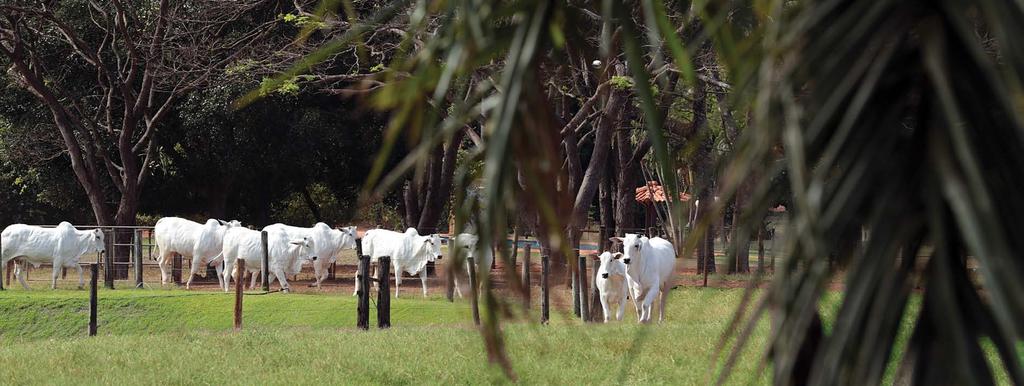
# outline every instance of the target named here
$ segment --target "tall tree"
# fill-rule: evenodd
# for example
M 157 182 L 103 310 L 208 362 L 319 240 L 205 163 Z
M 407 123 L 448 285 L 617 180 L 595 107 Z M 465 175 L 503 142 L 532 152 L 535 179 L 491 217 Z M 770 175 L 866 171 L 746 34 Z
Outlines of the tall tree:
M 256 1 L 229 4 L 202 0 L 181 2 L 131 3 L 116 0 L 107 3 L 26 1 L 0 5 L 0 55 L 20 85 L 31 92 L 51 115 L 55 127 L 60 133 L 76 178 L 88 197 L 96 222 L 101 225 L 134 225 L 142 186 L 146 181 L 155 151 L 156 132 L 183 94 L 203 84 L 241 56 L 245 47 L 265 34 L 273 24 L 263 24 L 255 28 L 243 18 L 262 4 Z

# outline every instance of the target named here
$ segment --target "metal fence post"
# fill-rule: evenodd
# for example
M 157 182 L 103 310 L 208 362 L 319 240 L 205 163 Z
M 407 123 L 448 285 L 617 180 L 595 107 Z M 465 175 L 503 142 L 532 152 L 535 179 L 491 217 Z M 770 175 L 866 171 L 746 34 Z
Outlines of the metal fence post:
M 133 242 L 134 265 L 136 288 L 143 288 L 143 268 L 142 261 L 143 263 L 142 248 L 142 235 L 140 229 L 136 229 L 132 232 L 134 233 Z
M 379 285 L 377 305 L 377 312 L 378 328 L 384 329 L 391 327 L 390 316 L 390 283 L 389 278 L 391 265 L 389 256 L 381 256 L 378 262 L 378 276 L 377 280 Z
M 262 289 L 265 293 L 270 291 L 269 274 L 269 260 L 268 237 L 267 231 L 261 231 L 262 259 L 262 268 L 260 273 L 262 282 Z M 239 277 L 241 281 L 243 277 L 240 273 Z
M 97 331 L 97 285 L 99 269 L 98 263 L 94 263 L 90 265 L 91 276 L 90 281 L 90 286 L 89 305 L 90 309 L 88 331 L 88 336 L 95 336 Z

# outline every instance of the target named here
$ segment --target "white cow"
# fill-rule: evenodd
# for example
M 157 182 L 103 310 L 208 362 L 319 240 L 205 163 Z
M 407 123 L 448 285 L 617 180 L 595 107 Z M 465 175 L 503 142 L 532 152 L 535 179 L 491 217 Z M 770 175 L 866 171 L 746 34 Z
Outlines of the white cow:
M 314 240 L 308 236 L 294 238 L 282 229 L 278 228 L 268 229 L 268 279 L 271 285 L 276 278 L 280 280 L 283 292 L 290 292 L 290 287 L 286 276 L 292 274 L 291 270 L 295 265 L 296 261 L 311 259 L 315 262 L 317 257 L 310 252 L 316 249 Z M 250 288 L 255 288 L 256 280 L 263 268 L 263 252 L 261 232 L 240 227 L 236 227 L 227 231 L 224 237 L 222 254 L 224 259 L 224 283 L 223 288 L 226 293 L 229 289 L 230 279 L 243 280 L 244 278 L 236 276 L 234 265 L 238 259 L 246 260 L 246 272 L 254 272 Z
M 61 222 L 56 228 L 47 228 L 18 224 L 10 225 L 0 233 L 0 243 L 3 247 L 0 251 L 0 265 L 12 260 L 16 262 L 14 274 L 25 289 L 30 289 L 25 280 L 27 264 L 31 264 L 36 267 L 43 263 L 52 263 L 53 268 L 51 288 L 56 289 L 56 284 L 61 268 L 77 268 L 79 276 L 79 288 L 84 286 L 83 270 L 79 264 L 80 257 L 87 253 L 105 251 L 104 233 L 99 229 L 87 231 L 78 231 L 69 222 Z
M 599 255 L 600 264 L 595 281 L 595 285 L 599 292 L 605 323 L 609 321 L 612 304 L 616 305 L 618 309 L 615 316 L 616 320 L 621 321 L 623 317 L 625 309 L 628 288 L 626 274 L 627 266 L 621 261 L 623 253 L 613 253 L 606 251 Z
M 213 265 L 217 273 L 219 284 L 223 287 L 222 274 L 223 269 L 221 257 L 223 237 L 229 228 L 240 227 L 239 221 L 224 222 L 220 220 L 210 219 L 204 225 L 188 220 L 176 217 L 166 217 L 160 219 L 155 226 L 154 232 L 159 254 L 158 262 L 161 270 L 162 278 L 161 285 L 169 283 L 171 272 L 171 264 L 174 252 L 192 259 L 191 270 L 186 285 L 187 290 L 190 286 L 191 282 L 201 266 Z
M 423 290 L 423 296 L 426 297 L 427 293 L 426 279 L 427 273 L 425 268 L 428 262 L 432 262 L 442 257 L 440 251 L 440 239 L 439 235 L 420 236 L 414 228 L 408 228 L 405 233 L 401 233 L 388 230 L 376 229 L 367 231 L 362 238 L 363 254 L 371 257 L 371 262 L 376 262 L 382 256 L 390 256 L 396 281 L 395 296 L 398 297 L 401 283 L 403 270 L 411 275 L 420 274 Z
M 623 246 L 623 254 L 622 261 L 626 266 L 627 281 L 631 291 L 632 299 L 638 315 L 638 320 L 645 323 L 651 321 L 652 305 L 656 296 L 661 295 L 659 321 L 663 321 L 668 291 L 671 287 L 671 279 L 675 264 L 675 249 L 669 241 L 659 237 L 650 238 L 633 234 L 626 234 L 624 238 L 614 237 L 610 239 L 614 242 L 620 242 Z
M 320 222 L 309 228 L 296 227 L 278 223 L 263 228 L 263 230 L 279 229 L 284 231 L 292 238 L 310 237 L 314 242 L 315 247 L 312 254 L 318 258 L 312 261 L 316 280 L 315 286 L 320 287 L 321 283 L 327 278 L 329 266 L 336 261 L 342 251 L 346 249 L 356 249 L 355 239 L 357 230 L 355 226 L 346 227 L 339 230 L 331 229 L 327 224 Z M 289 271 L 290 275 L 300 273 L 302 264 L 308 260 L 299 259 Z
M 449 242 L 449 254 L 454 256 L 456 249 L 460 249 L 464 251 L 464 258 L 474 258 L 477 266 L 476 273 L 485 272 L 489 273 L 494 259 L 493 251 L 489 248 L 479 245 L 479 236 L 466 233 L 461 233 Z M 453 278 L 455 292 L 460 298 L 463 297 L 459 284 L 459 275 Z M 468 260 L 465 270 L 469 272 Z M 479 256 L 479 260 L 475 259 Z

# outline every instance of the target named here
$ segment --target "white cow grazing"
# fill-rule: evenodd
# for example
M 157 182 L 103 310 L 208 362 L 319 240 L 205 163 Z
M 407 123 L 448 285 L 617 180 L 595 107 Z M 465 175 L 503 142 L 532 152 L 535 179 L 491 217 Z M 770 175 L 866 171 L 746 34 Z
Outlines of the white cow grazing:
M 0 233 L 0 243 L 3 247 L 0 251 L 0 264 L 6 265 L 8 261 L 15 260 L 15 275 L 25 289 L 30 289 L 25 280 L 27 264 L 31 264 L 36 267 L 43 263 L 52 263 L 53 269 L 51 288 L 56 289 L 56 284 L 61 268 L 77 268 L 79 276 L 79 288 L 84 286 L 83 270 L 79 264 L 80 257 L 87 253 L 105 251 L 104 233 L 99 229 L 87 231 L 78 231 L 69 222 L 61 222 L 56 228 L 47 228 L 18 224 L 10 225 Z
M 414 228 L 408 228 L 405 234 L 388 230 L 376 229 L 367 231 L 362 238 L 363 254 L 371 257 L 371 262 L 376 262 L 382 256 L 390 256 L 396 281 L 395 296 L 398 297 L 401 283 L 403 270 L 411 275 L 419 273 L 423 288 L 423 296 L 426 297 L 427 293 L 426 279 L 427 273 L 425 268 L 427 264 L 441 258 L 440 247 L 441 242 L 439 235 L 420 236 Z
M 659 237 L 649 238 L 633 234 L 626 234 L 624 238 L 614 237 L 610 239 L 614 242 L 621 242 L 623 246 L 623 255 L 622 262 L 626 264 L 627 279 L 631 292 L 634 305 L 637 310 L 638 320 L 645 323 L 651 321 L 652 305 L 656 296 L 661 295 L 659 321 L 663 321 L 668 291 L 671 287 L 671 279 L 675 264 L 675 250 L 670 242 Z
M 493 251 L 489 248 L 484 247 L 478 243 L 479 239 L 477 235 L 463 233 L 456 236 L 449 244 L 449 252 L 453 257 L 456 249 L 464 250 L 465 258 L 474 258 L 477 266 L 476 273 L 485 272 L 489 274 L 494 258 Z M 463 297 L 459 284 L 459 276 L 455 276 L 454 281 L 454 288 L 455 292 L 460 298 Z M 468 260 L 465 270 L 469 272 Z M 479 260 L 475 259 L 479 256 Z
M 280 280 L 283 292 L 290 292 L 290 287 L 286 275 L 293 274 L 291 270 L 295 265 L 296 261 L 311 259 L 316 260 L 317 256 L 311 255 L 311 251 L 315 249 L 315 243 L 311 237 L 307 236 L 296 238 L 291 237 L 282 228 L 268 229 L 268 243 L 269 283 L 272 284 L 275 278 Z M 246 272 L 253 272 L 251 288 L 255 287 L 256 279 L 263 268 L 263 252 L 261 232 L 240 227 L 236 227 L 227 231 L 223 241 L 224 273 L 223 288 L 226 293 L 229 289 L 230 279 L 243 280 L 241 277 L 237 277 L 234 266 L 237 260 L 241 259 L 246 261 Z
M 623 253 L 613 253 L 606 251 L 599 255 L 600 264 L 595 281 L 595 285 L 599 292 L 605 323 L 609 321 L 612 304 L 619 306 L 614 319 L 621 321 L 623 317 L 625 309 L 628 288 L 626 274 L 626 266 L 621 260 Z
M 154 232 L 158 249 L 160 254 L 158 260 L 162 276 L 162 285 L 170 282 L 171 264 L 174 252 L 192 260 L 191 271 L 186 284 L 186 290 L 190 287 L 191 282 L 201 266 L 212 265 L 216 268 L 219 284 L 223 287 L 222 274 L 223 269 L 221 257 L 223 237 L 228 229 L 241 226 L 238 221 L 225 222 L 220 220 L 210 219 L 204 225 L 188 220 L 176 217 L 166 217 L 160 219 L 155 226 Z
M 289 237 L 295 238 L 310 237 L 314 242 L 315 247 L 312 254 L 318 258 L 312 261 L 316 280 L 314 284 L 318 288 L 327 277 L 329 266 L 336 261 L 342 251 L 346 249 L 356 249 L 355 239 L 357 230 L 355 226 L 346 227 L 339 230 L 331 229 L 327 224 L 320 222 L 309 228 L 296 227 L 278 223 L 262 228 L 266 230 L 279 229 L 287 233 Z M 296 274 L 301 271 L 301 265 L 308 260 L 299 259 L 289 271 L 290 274 Z

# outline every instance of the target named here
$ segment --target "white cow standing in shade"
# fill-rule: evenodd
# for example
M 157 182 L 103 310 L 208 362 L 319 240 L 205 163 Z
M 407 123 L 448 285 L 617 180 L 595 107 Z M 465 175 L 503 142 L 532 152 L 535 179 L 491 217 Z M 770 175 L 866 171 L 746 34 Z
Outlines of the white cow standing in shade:
M 79 263 L 81 256 L 87 253 L 105 252 L 105 238 L 102 230 L 79 231 L 67 222 L 61 222 L 56 228 L 47 228 L 18 224 L 10 225 L 0 233 L 0 243 L 3 247 L 0 251 L 0 264 L 6 265 L 8 261 L 15 260 L 15 275 L 25 289 L 29 289 L 25 276 L 28 263 L 38 268 L 42 263 L 52 263 L 53 267 L 51 288 L 56 289 L 57 280 L 62 268 L 77 268 L 79 277 L 79 289 L 85 285 L 83 271 Z
M 190 289 L 190 284 L 201 266 L 213 265 L 216 270 L 220 287 L 224 287 L 222 258 L 223 238 L 228 229 L 241 226 L 238 221 L 225 222 L 220 220 L 210 219 L 203 224 L 176 217 L 167 217 L 159 219 L 154 228 L 154 234 L 159 252 L 158 262 L 161 270 L 162 279 L 161 284 L 166 284 L 170 282 L 171 270 L 171 264 L 174 252 L 192 260 L 191 269 L 186 285 L 186 289 Z
M 314 241 L 313 255 L 317 257 L 312 263 L 316 280 L 313 285 L 319 288 L 322 282 L 327 278 L 329 266 L 336 261 L 342 250 L 349 249 L 356 249 L 356 239 L 357 229 L 354 225 L 336 230 L 330 228 L 327 224 L 320 222 L 309 228 L 296 227 L 278 223 L 262 228 L 267 231 L 277 229 L 287 232 L 289 237 L 296 238 L 309 237 Z M 299 258 L 290 269 L 288 274 L 296 274 L 301 271 L 301 266 L 308 260 Z
M 671 287 L 671 279 L 675 265 L 675 249 L 669 241 L 659 237 L 650 238 L 634 234 L 626 234 L 624 238 L 616 237 L 611 238 L 612 242 L 623 243 L 623 254 L 622 261 L 626 266 L 626 275 L 632 298 L 640 322 L 647 323 L 651 321 L 653 303 L 656 297 L 661 294 L 659 322 L 664 320 L 665 307 L 668 292 Z
M 422 282 L 423 296 L 427 297 L 426 270 L 426 264 L 441 258 L 440 247 L 441 242 L 439 235 L 420 236 L 415 228 L 408 228 L 405 233 L 401 233 L 382 229 L 367 230 L 362 239 L 363 254 L 370 256 L 372 262 L 377 262 L 380 256 L 389 256 L 394 270 L 396 286 L 395 291 L 395 298 L 399 297 L 399 293 L 403 270 L 411 275 L 419 274 Z M 356 295 L 357 286 L 352 295 Z
M 616 320 L 621 321 L 624 315 L 628 288 L 626 275 L 627 265 L 621 261 L 622 253 L 613 253 L 606 251 L 599 255 L 600 264 L 595 281 L 595 285 L 599 291 L 599 295 L 604 317 L 605 324 L 609 321 L 612 305 L 617 306 L 617 311 L 615 317 Z
M 293 274 L 290 270 L 299 262 L 311 259 L 316 263 L 317 256 L 310 254 L 315 248 L 315 241 L 310 236 L 291 237 L 281 228 L 271 228 L 268 232 L 268 287 L 275 279 L 280 280 L 282 292 L 290 292 L 290 286 L 287 280 L 287 275 Z M 243 281 L 245 277 L 237 277 L 234 266 L 239 259 L 246 261 L 246 272 L 253 272 L 251 288 L 255 287 L 256 281 L 263 269 L 263 255 L 262 236 L 261 232 L 240 227 L 227 230 L 223 240 L 224 273 L 223 288 L 225 292 L 229 291 L 230 278 Z
M 482 272 L 488 274 L 493 263 L 494 257 L 493 251 L 489 248 L 479 245 L 479 236 L 467 233 L 463 233 L 456 236 L 449 244 L 449 254 L 454 256 L 456 250 L 460 249 L 465 253 L 464 258 L 474 258 L 477 266 L 476 272 L 479 274 Z M 453 279 L 455 292 L 461 299 L 463 296 L 459 283 L 459 277 L 457 274 Z M 469 272 L 468 260 L 466 262 L 466 272 Z M 478 287 L 481 281 L 478 281 Z

